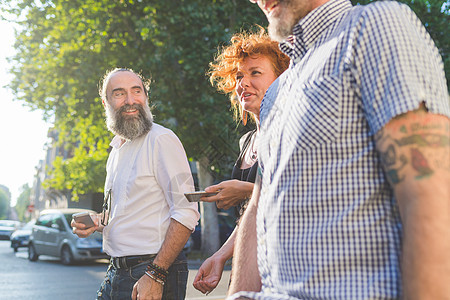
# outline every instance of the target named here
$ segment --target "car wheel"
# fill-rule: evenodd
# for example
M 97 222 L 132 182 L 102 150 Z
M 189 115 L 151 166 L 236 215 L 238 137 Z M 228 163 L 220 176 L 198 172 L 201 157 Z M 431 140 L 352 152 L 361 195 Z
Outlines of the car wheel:
M 61 251 L 61 260 L 62 264 L 67 265 L 71 265 L 73 262 L 74 261 L 72 253 L 69 247 L 66 245 L 65 247 L 64 245 Z
M 38 255 L 35 248 L 33 244 L 30 244 L 28 248 L 28 259 L 33 262 L 38 260 Z
M 18 252 L 18 247 L 16 246 L 13 247 L 14 252 Z

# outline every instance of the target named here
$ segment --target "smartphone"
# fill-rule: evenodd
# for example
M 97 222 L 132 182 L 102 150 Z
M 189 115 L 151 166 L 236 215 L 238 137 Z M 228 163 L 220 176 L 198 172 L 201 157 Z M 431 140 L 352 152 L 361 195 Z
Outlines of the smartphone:
M 196 192 L 188 193 L 184 193 L 185 197 L 187 198 L 189 202 L 197 202 L 202 201 L 199 199 L 203 196 L 212 196 L 217 194 L 217 192 L 207 193 L 209 192 L 202 191 L 198 191 Z
M 73 219 L 78 223 L 82 223 L 86 225 L 86 228 L 91 228 L 89 227 L 95 226 L 95 224 L 90 214 L 90 212 L 81 212 L 72 215 Z

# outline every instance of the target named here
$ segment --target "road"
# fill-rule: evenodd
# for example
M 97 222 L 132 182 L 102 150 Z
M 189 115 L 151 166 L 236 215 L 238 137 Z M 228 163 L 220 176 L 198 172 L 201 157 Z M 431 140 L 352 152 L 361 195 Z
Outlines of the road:
M 96 292 L 104 277 L 108 262 L 107 260 L 98 260 L 94 262 L 79 263 L 72 266 L 65 266 L 61 264 L 58 259 L 46 256 L 40 256 L 38 262 L 30 262 L 27 258 L 27 249 L 22 248 L 15 254 L 10 246 L 10 242 L 1 240 L 0 245 L 0 286 L 0 300 L 22 299 L 39 300 L 82 300 L 95 299 Z M 201 261 L 189 261 L 189 276 L 186 300 L 215 300 L 224 299 L 228 285 L 230 270 L 225 271 L 222 279 L 218 287 L 209 295 L 205 296 L 193 288 L 192 283 Z

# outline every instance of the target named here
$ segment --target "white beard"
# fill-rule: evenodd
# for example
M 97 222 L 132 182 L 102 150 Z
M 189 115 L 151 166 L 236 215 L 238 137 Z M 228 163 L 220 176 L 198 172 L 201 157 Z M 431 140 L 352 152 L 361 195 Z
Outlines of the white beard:
M 152 126 L 153 122 L 153 117 L 151 113 L 150 109 L 147 104 L 143 106 L 138 104 L 130 105 L 125 105 L 116 110 L 106 101 L 106 123 L 109 130 L 116 135 L 117 135 L 126 140 L 132 140 L 141 136 L 149 132 Z M 123 116 L 122 112 L 129 107 L 137 108 L 139 112 L 137 116 L 127 117 Z

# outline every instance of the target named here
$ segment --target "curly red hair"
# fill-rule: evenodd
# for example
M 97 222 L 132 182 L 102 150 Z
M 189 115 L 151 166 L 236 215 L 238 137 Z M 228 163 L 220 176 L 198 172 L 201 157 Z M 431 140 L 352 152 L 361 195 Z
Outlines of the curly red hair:
M 271 62 L 273 70 L 277 77 L 283 73 L 289 67 L 289 57 L 282 53 L 277 42 L 270 39 L 264 28 L 259 26 L 260 30 L 257 32 L 242 32 L 234 34 L 231 39 L 231 44 L 223 47 L 219 51 L 215 61 L 210 63 L 209 75 L 211 84 L 216 86 L 217 90 L 229 95 L 235 119 L 238 120 L 242 117 L 243 111 L 241 106 L 238 101 L 235 89 L 237 83 L 236 78 L 236 74 L 238 70 L 239 64 L 243 62 L 246 57 L 256 57 L 260 55 L 267 57 Z

